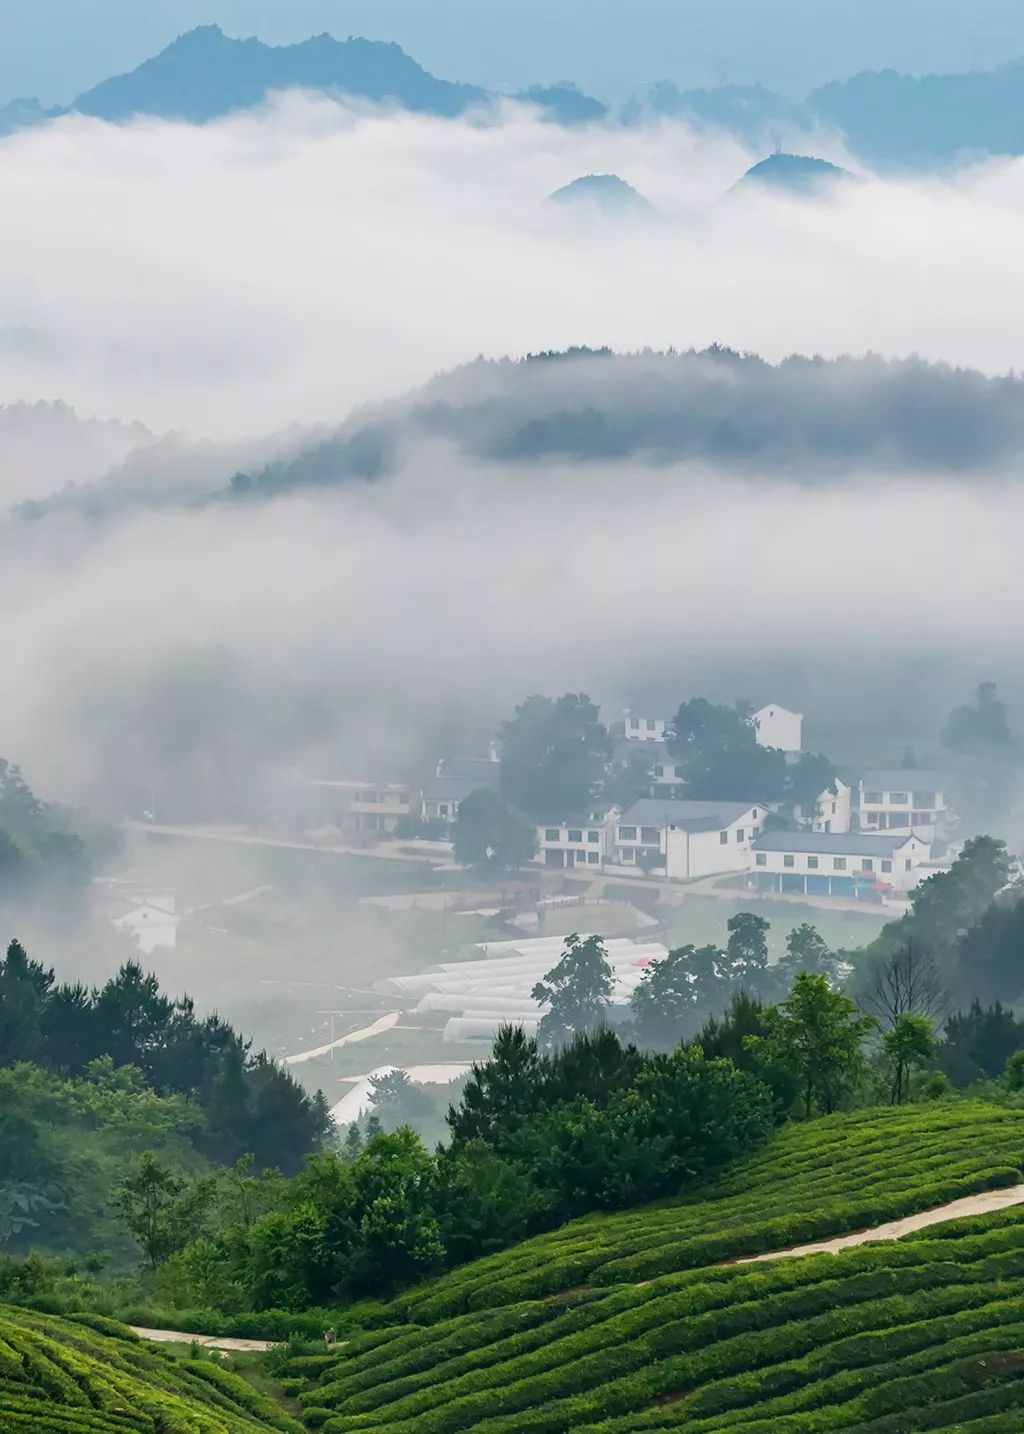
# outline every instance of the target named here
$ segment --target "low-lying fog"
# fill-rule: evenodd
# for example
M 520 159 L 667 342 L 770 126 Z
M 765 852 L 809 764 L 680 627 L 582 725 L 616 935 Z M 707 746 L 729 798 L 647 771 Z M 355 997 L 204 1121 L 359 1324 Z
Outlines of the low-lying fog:
M 164 486 L 176 502 L 160 511 L 108 513 L 100 524 L 69 508 L 0 528 L 0 632 L 6 675 L 0 746 L 46 793 L 137 812 L 155 787 L 198 816 L 276 767 L 300 763 L 332 775 L 383 773 L 454 745 L 476 748 L 527 691 L 585 689 L 614 706 L 654 691 L 669 705 L 694 692 L 786 700 L 835 725 L 930 733 L 981 676 L 1001 681 L 1011 702 L 1018 661 L 1020 496 L 1012 453 L 982 480 L 911 474 L 879 459 L 821 490 L 776 468 L 766 482 L 688 463 L 489 464 L 435 440 L 405 448 L 397 474 L 378 486 L 304 490 L 266 503 L 190 505 L 241 467 L 286 454 L 304 441 L 291 425 L 338 424 L 356 403 L 394 395 L 467 358 L 583 344 L 629 349 L 726 343 L 777 358 L 793 351 L 913 353 L 1001 373 L 1018 362 L 1024 161 L 986 163 L 945 181 L 851 181 L 823 199 L 724 194 L 760 155 L 678 125 L 563 130 L 511 106 L 496 120 L 447 121 L 348 110 L 329 101 L 286 95 L 263 111 L 201 128 L 144 121 L 119 127 L 74 118 L 2 141 L 4 289 L 0 295 L 0 402 L 62 398 L 84 415 L 147 425 L 126 484 Z M 123 429 L 101 430 L 94 456 L 71 461 L 41 415 L 36 439 L 0 444 L 3 501 L 51 495 L 69 480 L 91 480 L 124 455 Z M 617 172 L 658 208 L 642 222 L 545 205 L 545 197 L 578 174 Z M 821 136 L 814 152 L 847 163 L 835 138 Z

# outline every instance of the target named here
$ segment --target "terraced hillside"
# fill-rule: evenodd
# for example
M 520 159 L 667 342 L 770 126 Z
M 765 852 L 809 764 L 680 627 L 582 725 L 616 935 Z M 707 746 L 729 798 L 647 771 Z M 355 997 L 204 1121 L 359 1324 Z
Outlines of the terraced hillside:
M 465 1267 L 396 1301 L 403 1317 L 425 1324 L 443 1317 L 558 1292 L 584 1283 L 598 1285 L 643 1281 L 661 1275 L 875 1225 L 979 1191 L 1021 1181 L 1024 1162 L 1024 1112 L 974 1101 L 952 1101 L 923 1106 L 860 1110 L 785 1128 L 759 1153 L 692 1197 L 612 1214 L 589 1216 Z
M 336 1434 L 368 1429 L 385 1434 L 516 1434 L 538 1431 L 608 1434 L 676 1429 L 762 1434 L 847 1429 L 873 1434 L 956 1429 L 981 1434 L 1024 1430 L 1024 1206 L 933 1227 L 897 1242 L 865 1245 L 839 1253 L 749 1264 L 717 1264 L 740 1253 L 784 1248 L 800 1240 L 864 1227 L 1022 1178 L 1024 1113 L 968 1101 L 951 1103 L 833 1117 L 784 1131 L 766 1151 L 733 1172 L 703 1198 L 586 1220 L 464 1269 L 395 1303 L 396 1325 L 363 1335 L 335 1352 L 295 1359 L 290 1366 L 308 1426 Z
M 0 1305 L 0 1430 L 5 1434 L 187 1434 L 249 1434 L 274 1430 L 300 1434 L 302 1427 L 242 1379 L 206 1359 L 178 1362 L 142 1343 L 124 1327 L 97 1317 L 61 1319 Z

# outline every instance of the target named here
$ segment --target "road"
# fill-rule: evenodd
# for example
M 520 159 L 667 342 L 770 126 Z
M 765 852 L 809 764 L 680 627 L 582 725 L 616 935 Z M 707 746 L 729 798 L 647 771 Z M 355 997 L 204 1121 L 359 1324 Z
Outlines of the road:
M 188 1332 L 142 1327 L 128 1326 L 141 1338 L 158 1343 L 194 1343 L 201 1347 L 230 1352 L 264 1352 L 274 1347 L 275 1341 L 205 1335 L 199 1335 Z

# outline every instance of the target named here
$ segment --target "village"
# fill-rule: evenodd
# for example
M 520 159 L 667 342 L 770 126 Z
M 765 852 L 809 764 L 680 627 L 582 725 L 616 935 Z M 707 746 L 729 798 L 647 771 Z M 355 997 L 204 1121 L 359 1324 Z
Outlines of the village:
M 847 779 L 837 773 L 812 807 L 785 808 L 753 791 L 746 800 L 689 799 L 685 776 L 668 748 L 669 719 L 626 714 L 609 728 L 618 736 L 611 761 L 623 765 L 641 757 L 647 764 L 649 791 L 627 804 L 596 806 L 584 812 L 554 812 L 536 824 L 536 848 L 530 864 L 586 878 L 602 874 L 673 883 L 732 878 L 742 889 L 760 893 L 900 903 L 922 879 L 948 866 L 957 820 L 950 804 L 947 773 L 914 767 L 864 771 Z M 486 757 L 456 757 L 439 761 L 436 771 L 417 784 L 345 779 L 297 779 L 295 786 L 297 811 L 330 813 L 329 824 L 368 846 L 396 836 L 415 843 L 414 831 L 431 834 L 418 840 L 434 857 L 451 836 L 463 802 L 479 790 L 501 790 L 501 755 L 496 742 Z M 785 753 L 788 762 L 802 755 L 803 715 L 772 702 L 749 716 L 759 745 Z

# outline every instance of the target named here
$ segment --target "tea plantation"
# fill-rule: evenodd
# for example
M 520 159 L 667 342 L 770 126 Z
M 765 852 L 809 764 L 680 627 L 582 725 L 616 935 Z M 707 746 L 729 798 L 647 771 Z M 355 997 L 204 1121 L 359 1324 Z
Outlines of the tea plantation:
M 365 1429 L 387 1434 L 529 1434 L 624 1434 L 628 1431 L 743 1431 L 748 1434 L 851 1430 L 874 1434 L 957 1429 L 975 1434 L 1024 1431 L 1024 1206 L 942 1224 L 895 1242 L 869 1244 L 842 1252 L 753 1264 L 718 1264 L 742 1253 L 779 1249 L 808 1239 L 863 1228 L 986 1188 L 1020 1182 L 1024 1148 L 1024 1112 L 975 1102 L 943 1103 L 838 1116 L 784 1129 L 769 1147 L 698 1198 L 582 1221 L 466 1268 L 393 1302 L 396 1324 L 361 1335 L 337 1351 L 295 1357 L 286 1370 L 310 1428 L 341 1434 Z
M 205 1358 L 180 1362 L 144 1343 L 124 1327 L 98 1317 L 57 1318 L 0 1305 L 0 1429 L 5 1434 L 171 1434 L 250 1434 L 254 1431 L 282 1431 L 286 1434 L 301 1434 L 302 1427 L 242 1379 Z

